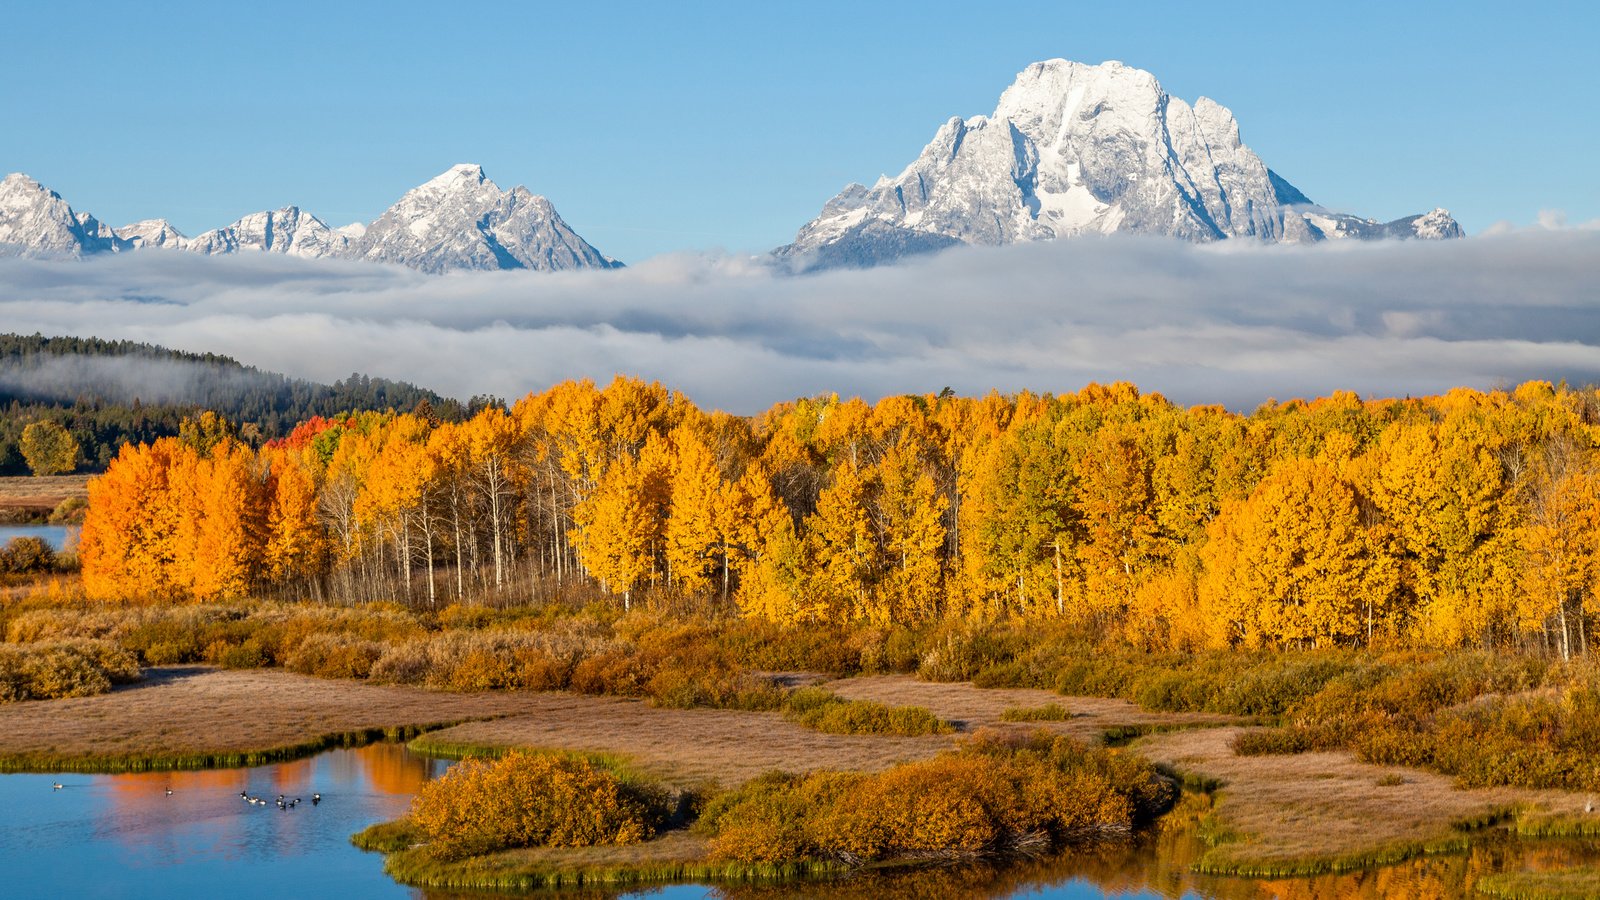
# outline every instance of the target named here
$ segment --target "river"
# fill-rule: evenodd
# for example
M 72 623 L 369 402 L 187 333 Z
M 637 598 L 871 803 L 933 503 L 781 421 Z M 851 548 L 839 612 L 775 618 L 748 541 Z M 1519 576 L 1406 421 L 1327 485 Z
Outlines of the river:
M 421 784 L 444 771 L 448 763 L 415 754 L 398 744 L 379 744 L 336 750 L 294 762 L 245 769 L 112 775 L 54 774 L 0 774 L 0 872 L 6 872 L 4 894 L 17 897 L 196 898 L 272 898 L 290 896 L 451 900 L 459 896 L 398 886 L 382 873 L 382 856 L 357 850 L 347 838 L 368 825 L 400 816 Z M 827 884 L 709 887 L 685 885 L 635 893 L 585 892 L 586 897 L 723 898 L 730 900 L 800 896 L 837 900 L 948 897 L 1031 898 L 1195 898 L 1311 900 L 1315 898 L 1472 897 L 1475 880 L 1493 872 L 1600 864 L 1600 845 L 1592 841 L 1518 842 L 1498 832 L 1486 833 L 1467 854 L 1433 857 L 1369 871 L 1307 879 L 1256 880 L 1197 876 L 1189 868 L 1205 849 L 1190 818 L 1179 815 L 1167 828 L 1141 841 L 1001 867 L 958 866 L 892 876 L 857 877 Z M 275 805 L 279 794 L 301 803 L 285 811 Z M 240 799 L 240 792 L 266 799 L 260 806 Z
M 0 547 L 3 547 L 17 537 L 41 537 L 53 550 L 60 551 L 66 548 L 70 543 L 75 544 L 78 530 L 77 526 L 31 525 L 0 525 Z

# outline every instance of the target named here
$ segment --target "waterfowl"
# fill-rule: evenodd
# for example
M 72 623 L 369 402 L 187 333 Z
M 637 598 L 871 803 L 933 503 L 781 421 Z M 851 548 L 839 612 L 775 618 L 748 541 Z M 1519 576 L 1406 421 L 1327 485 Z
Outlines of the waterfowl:
M 312 800 L 313 805 L 320 803 L 321 798 L 320 793 L 314 793 Z
M 169 788 L 165 789 L 165 794 L 169 796 L 174 794 L 172 793 L 174 793 L 173 789 Z
M 249 799 L 248 795 L 246 791 L 241 791 L 238 796 L 242 799 L 248 800 Z
M 53 790 L 61 790 L 64 786 L 62 783 L 56 782 L 52 786 Z

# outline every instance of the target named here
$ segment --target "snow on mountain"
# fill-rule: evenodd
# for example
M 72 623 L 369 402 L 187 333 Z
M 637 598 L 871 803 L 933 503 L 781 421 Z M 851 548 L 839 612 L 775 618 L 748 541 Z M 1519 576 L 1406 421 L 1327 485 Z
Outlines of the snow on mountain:
M 188 239 L 164 218 L 142 220 L 114 229 L 115 234 L 129 244 L 132 249 L 158 248 L 163 249 L 184 249 L 188 243 Z
M 113 230 L 86 214 L 75 213 L 61 197 L 25 175 L 13 174 L 0 181 L 0 255 L 81 257 L 100 253 L 157 248 L 186 250 L 211 255 L 256 251 L 311 257 L 353 258 L 405 265 L 433 273 L 462 269 L 528 269 L 546 271 L 581 268 L 615 268 L 622 264 L 598 252 L 564 222 L 548 200 L 520 186 L 504 192 L 485 176 L 480 166 L 461 164 L 411 191 L 370 225 L 357 223 L 333 229 L 318 217 L 293 206 L 249 214 L 228 226 L 187 238 L 163 219 L 144 220 Z
M 13 173 L 0 180 L 0 255 L 19 255 L 43 257 L 75 257 L 127 249 L 128 245 L 109 228 L 86 213 L 77 213 L 58 195 L 24 174 Z
M 411 191 L 373 222 L 353 247 L 353 255 L 369 260 L 404 263 L 431 273 L 462 269 L 531 269 L 545 271 L 585 268 L 612 268 L 621 264 L 603 255 L 572 231 L 543 196 L 534 195 L 521 185 L 504 192 L 476 165 L 459 164 Z
M 192 251 L 214 255 L 253 250 L 316 258 L 347 256 L 349 249 L 349 239 L 328 226 L 318 218 L 293 206 L 276 210 L 252 213 L 224 228 L 203 233 L 190 240 L 186 248 Z
M 894 178 L 883 177 L 874 186 L 848 185 L 777 254 L 798 269 L 869 265 L 958 243 L 993 245 L 1116 232 L 1158 234 L 1194 241 L 1246 238 L 1269 242 L 1299 242 L 1341 238 L 1417 237 L 1433 239 L 1460 236 L 1460 228 L 1444 210 L 1385 224 L 1324 210 L 1266 166 L 1242 141 L 1232 112 L 1204 96 L 1191 105 L 1166 93 L 1151 73 L 1115 62 L 1091 65 L 1056 59 L 1029 65 L 1001 96 L 993 115 L 948 119 L 916 160 Z

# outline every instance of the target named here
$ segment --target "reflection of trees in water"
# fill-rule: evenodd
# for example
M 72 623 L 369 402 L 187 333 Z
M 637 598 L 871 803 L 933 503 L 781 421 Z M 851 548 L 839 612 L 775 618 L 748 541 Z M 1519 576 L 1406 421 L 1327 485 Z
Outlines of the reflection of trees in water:
M 358 762 L 374 789 L 385 794 L 409 796 L 418 792 L 426 781 L 430 780 L 440 767 L 439 763 L 426 757 L 409 752 L 403 743 L 378 743 L 359 748 L 355 753 Z
M 720 886 L 711 892 L 722 900 L 926 900 L 943 897 L 1002 898 L 1024 892 L 1049 898 L 1052 888 L 1067 886 L 1089 886 L 1107 896 L 1151 894 L 1166 898 L 1200 897 L 1218 900 L 1384 900 L 1400 896 L 1416 900 L 1473 900 L 1477 881 L 1490 874 L 1526 868 L 1537 872 L 1600 863 L 1600 842 L 1559 840 L 1524 843 L 1498 832 L 1481 834 L 1467 854 L 1427 857 L 1380 869 L 1305 878 L 1275 879 L 1230 878 L 1195 874 L 1191 867 L 1208 848 L 1190 822 L 1135 841 L 1086 847 L 1054 858 L 1019 861 L 1004 865 L 985 863 L 943 866 L 890 873 L 860 872 L 852 876 L 824 881 Z M 537 892 L 514 896 L 547 900 L 610 900 L 642 889 Z M 423 900 L 482 900 L 501 895 L 423 890 Z
M 407 751 L 403 744 L 379 743 L 259 768 L 132 773 L 95 777 L 106 788 L 107 806 L 95 823 L 97 836 L 116 841 L 132 852 L 151 853 L 164 862 L 179 862 L 197 855 L 212 855 L 227 859 L 260 859 L 301 852 L 309 825 L 312 792 L 331 794 L 369 789 L 382 795 L 410 797 L 444 764 Z M 287 812 L 275 808 L 276 795 L 302 799 L 302 807 Z M 260 796 L 268 806 L 249 806 L 237 796 L 243 791 Z

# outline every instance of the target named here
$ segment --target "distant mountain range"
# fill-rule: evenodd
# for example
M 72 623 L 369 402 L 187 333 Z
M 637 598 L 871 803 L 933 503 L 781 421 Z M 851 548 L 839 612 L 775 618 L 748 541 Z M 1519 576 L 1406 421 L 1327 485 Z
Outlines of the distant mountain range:
M 797 269 L 867 266 L 959 244 L 997 245 L 1118 232 L 1153 234 L 1200 242 L 1245 238 L 1271 243 L 1400 238 L 1440 239 L 1462 237 L 1460 225 L 1443 208 L 1385 223 L 1324 209 L 1268 167 L 1243 142 L 1232 112 L 1203 96 L 1192 106 L 1167 94 L 1151 73 L 1115 62 L 1091 65 L 1056 59 L 1029 65 L 1002 95 L 993 115 L 948 119 L 918 157 L 896 177 L 846 187 L 776 255 Z
M 57 194 L 22 173 L 11 174 L 0 182 L 0 254 L 46 257 L 80 257 L 148 249 L 179 250 L 214 255 L 260 250 L 297 256 L 357 259 L 403 264 L 432 274 L 458 270 L 530 269 L 540 271 L 618 267 L 622 264 L 596 250 L 564 222 L 548 200 L 520 186 L 504 191 L 487 178 L 480 166 L 462 163 L 409 192 L 372 223 L 333 228 L 314 215 L 292 206 L 249 214 L 228 226 L 188 238 L 162 218 L 142 221 L 111 229 L 90 214 L 77 212 Z
M 871 187 L 849 184 L 774 257 L 791 271 L 874 265 L 961 244 L 997 245 L 1118 232 L 1152 234 L 1199 242 L 1241 238 L 1270 243 L 1357 239 L 1444 239 L 1462 237 L 1461 227 L 1443 208 L 1385 223 L 1323 208 L 1271 169 L 1241 141 L 1238 123 L 1228 109 L 1202 96 L 1193 106 L 1166 93 L 1151 73 L 1115 62 L 1091 65 L 1055 59 L 1029 65 L 1001 96 L 993 115 L 945 121 L 919 157 L 894 178 L 884 177 Z M 149 248 L 219 255 L 249 250 L 402 264 L 428 272 L 516 269 L 547 271 L 619 267 L 569 228 L 546 199 L 520 186 L 501 191 L 477 165 L 461 164 L 412 190 L 371 223 L 335 228 L 295 206 L 253 213 L 225 227 L 187 238 L 162 218 L 113 228 L 73 208 L 57 194 L 20 172 L 0 180 L 0 255 L 81 257 Z

